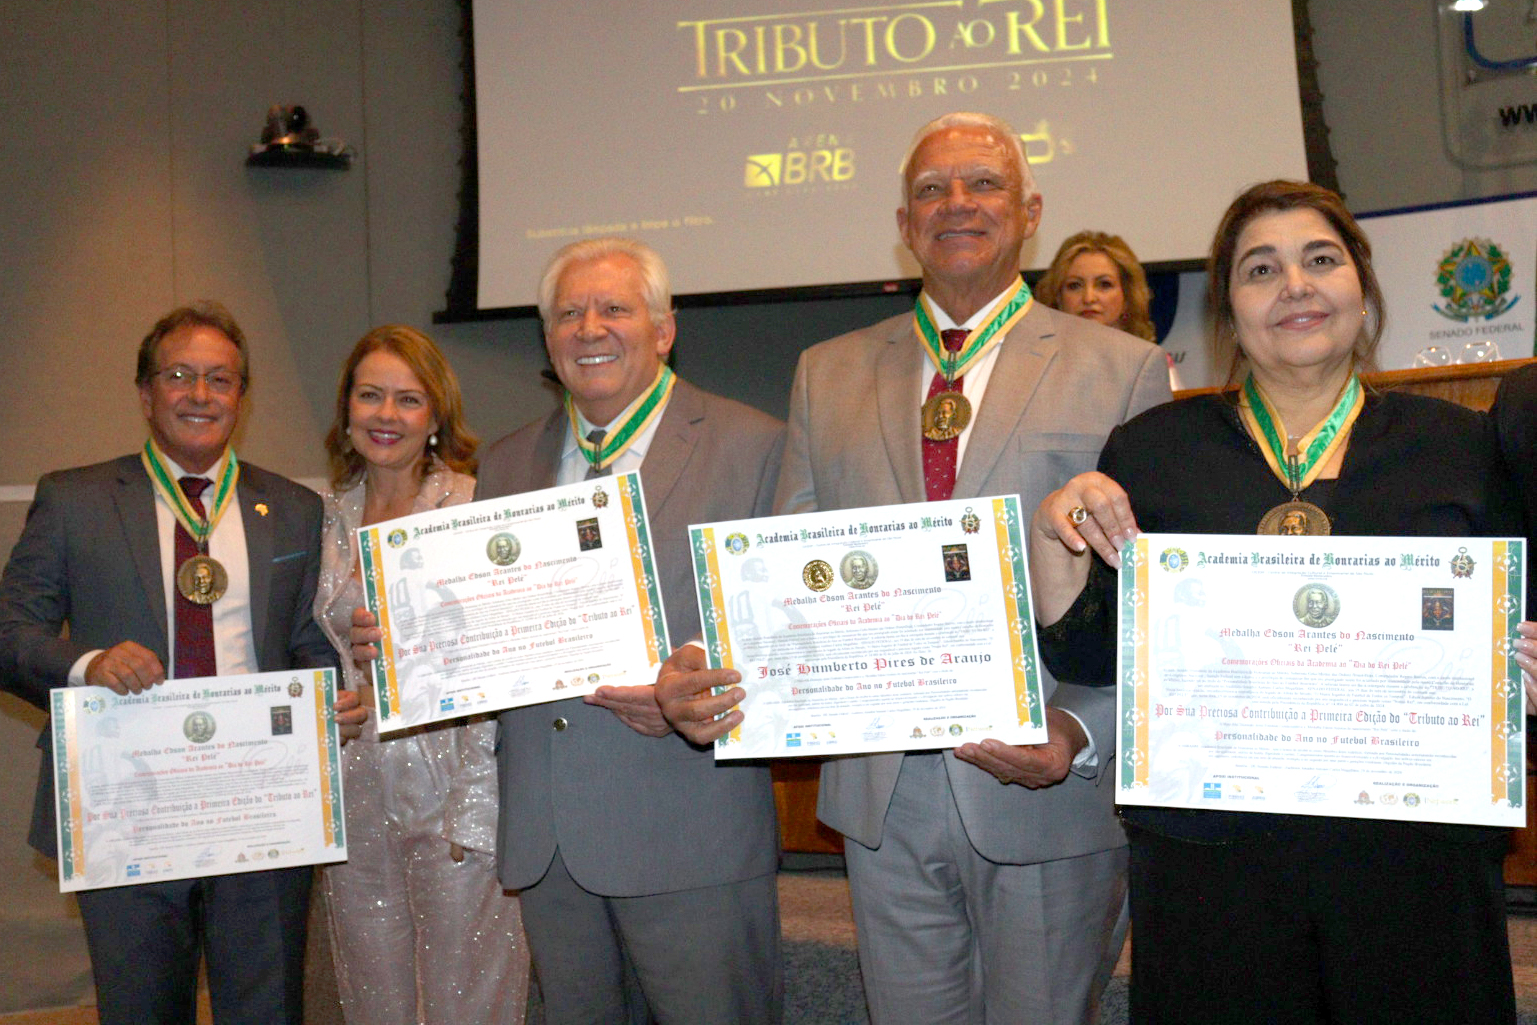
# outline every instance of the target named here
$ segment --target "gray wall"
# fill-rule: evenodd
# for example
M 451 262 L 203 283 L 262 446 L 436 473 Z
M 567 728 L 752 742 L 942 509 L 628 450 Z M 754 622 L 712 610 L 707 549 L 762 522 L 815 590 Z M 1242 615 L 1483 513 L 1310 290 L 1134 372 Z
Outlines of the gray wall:
M 459 98 L 459 12 L 455 0 L 167 0 L 133 3 L 104 0 L 7 0 L 0 42 L 0 93 L 6 128 L 0 142 L 0 308 L 6 311 L 5 370 L 0 376 L 0 488 L 29 485 L 47 469 L 107 458 L 135 447 L 143 433 L 130 376 L 135 342 L 159 314 L 182 301 L 213 296 L 228 303 L 251 336 L 255 381 L 241 455 L 292 476 L 317 479 L 337 365 L 354 340 L 376 323 L 399 320 L 430 329 L 461 374 L 470 421 L 488 440 L 546 411 L 554 401 L 536 375 L 543 362 L 535 324 L 526 321 L 430 326 L 431 312 L 442 307 L 457 213 Z M 1311 5 L 1321 83 L 1343 186 L 1354 209 L 1369 210 L 1537 188 L 1534 169 L 1464 174 L 1442 153 L 1432 5 L 1429 0 L 1329 0 Z M 0 981 L 0 1011 L 71 1001 L 89 993 L 78 929 L 45 864 L 23 846 L 38 717 L 0 701 L 0 768 L 13 782 L 0 804 L 0 870 L 9 897 L 0 907 Z M 804 344 L 905 308 L 902 300 L 886 298 L 689 310 L 682 313 L 678 368 L 696 382 L 781 414 L 795 356 Z M 324 134 L 351 141 L 360 156 L 350 172 L 252 170 L 242 160 L 273 102 L 304 103 Z M 570 136 L 529 145 L 572 145 L 573 159 L 589 158 L 600 131 L 573 125 Z M 0 503 L 0 551 L 6 551 L 19 530 L 23 506 Z

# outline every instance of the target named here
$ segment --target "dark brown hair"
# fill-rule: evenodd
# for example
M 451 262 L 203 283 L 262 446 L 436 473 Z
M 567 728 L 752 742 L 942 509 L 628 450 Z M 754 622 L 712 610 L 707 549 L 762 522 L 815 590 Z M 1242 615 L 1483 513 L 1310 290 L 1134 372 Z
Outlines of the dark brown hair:
M 1261 214 L 1305 208 L 1319 212 L 1339 234 L 1358 276 L 1368 314 L 1351 356 L 1359 371 L 1375 370 L 1375 355 L 1384 329 L 1385 301 L 1371 265 L 1371 249 L 1369 241 L 1336 192 L 1309 182 L 1277 180 L 1253 185 L 1236 198 L 1222 218 L 1214 238 L 1207 268 L 1208 281 L 1207 308 L 1212 320 L 1214 367 L 1220 368 L 1225 361 L 1228 365 L 1227 385 L 1239 381 L 1245 358 L 1238 343 L 1232 305 L 1232 275 L 1238 239 L 1249 222 Z
M 234 344 L 240 356 L 240 373 L 243 391 L 249 383 L 249 357 L 245 337 L 238 324 L 230 313 L 223 305 L 211 300 L 201 300 L 176 308 L 160 318 L 141 342 L 137 356 L 135 383 L 140 387 L 145 387 L 161 368 L 157 364 L 159 343 L 169 334 L 186 327 L 207 327 L 221 332 Z

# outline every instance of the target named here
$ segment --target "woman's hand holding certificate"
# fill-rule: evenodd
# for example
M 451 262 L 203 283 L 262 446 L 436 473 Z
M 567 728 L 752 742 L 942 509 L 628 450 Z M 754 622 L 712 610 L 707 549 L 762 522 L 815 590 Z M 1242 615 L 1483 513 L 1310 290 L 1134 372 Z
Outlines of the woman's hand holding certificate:
M 594 703 L 609 704 L 635 729 L 667 731 L 658 714 L 647 714 L 647 697 L 629 688 L 651 685 L 663 652 L 669 648 L 639 475 L 629 473 L 443 509 L 370 525 L 357 532 L 366 597 L 381 632 L 377 646 L 356 643 L 371 634 L 365 622 L 354 629 L 354 656 L 372 659 L 381 735 L 437 720 L 604 692 Z

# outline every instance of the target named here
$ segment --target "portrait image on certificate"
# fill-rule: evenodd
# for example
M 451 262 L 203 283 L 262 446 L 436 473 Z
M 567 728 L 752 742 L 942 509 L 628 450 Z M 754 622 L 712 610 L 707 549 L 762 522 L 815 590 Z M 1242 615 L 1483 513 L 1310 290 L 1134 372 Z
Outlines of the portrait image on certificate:
M 373 669 L 381 735 L 440 720 L 590 694 L 600 686 L 651 684 L 669 645 L 639 475 L 631 472 L 416 514 L 361 528 L 358 538 L 366 601 L 385 633 Z
M 1525 716 L 1521 673 L 1514 659 L 1517 624 L 1523 619 L 1525 543 L 1517 539 L 1146 534 L 1125 547 L 1119 581 L 1118 701 L 1120 730 L 1117 799 L 1121 804 L 1508 826 L 1525 825 Z
M 51 701 L 59 880 L 62 892 L 342 861 L 347 857 L 338 735 L 331 713 L 335 697 L 335 670 L 309 669 L 169 681 L 137 694 L 119 695 L 104 686 L 53 688 Z
M 744 723 L 716 743 L 717 760 L 948 748 L 993 737 L 1015 745 L 1045 741 L 1045 717 L 1017 495 L 834 511 L 690 526 L 704 641 L 712 668 L 733 667 L 742 673 Z

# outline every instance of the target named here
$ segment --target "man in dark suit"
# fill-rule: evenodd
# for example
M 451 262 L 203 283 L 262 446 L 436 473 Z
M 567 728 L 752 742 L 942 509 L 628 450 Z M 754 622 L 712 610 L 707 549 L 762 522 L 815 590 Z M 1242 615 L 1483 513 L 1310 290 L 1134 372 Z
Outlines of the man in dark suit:
M 50 687 L 101 684 L 120 694 L 137 693 L 174 679 L 335 665 L 335 652 L 311 618 L 319 564 L 320 502 L 312 491 L 238 460 L 229 448 L 249 377 L 244 336 L 230 314 L 215 303 L 178 308 L 158 321 L 139 347 L 136 381 L 150 439 L 141 453 L 44 476 L 0 582 L 0 672 L 7 688 L 46 710 Z M 192 1024 L 200 955 L 204 955 L 216 1023 L 301 1023 L 302 961 L 311 870 L 308 866 L 84 891 L 79 895 L 103 1025 Z M 56 856 L 50 734 L 46 726 L 30 843 L 46 856 Z M 352 724 L 364 714 L 352 695 L 337 701 L 338 720 Z
M 1170 397 L 1165 359 L 1157 348 L 1117 331 L 1035 304 L 1019 274 L 1021 246 L 1037 229 L 1042 207 L 1018 134 L 995 117 L 952 113 L 921 128 L 903 165 L 904 204 L 897 211 L 898 230 L 923 269 L 923 292 L 914 311 L 807 349 L 798 365 L 776 511 L 785 513 L 1019 493 L 1027 510 L 1075 474 L 1092 468 L 1113 426 Z M 939 753 L 887 754 L 831 759 L 822 769 L 818 815 L 843 833 L 866 993 L 874 1025 L 993 1022 L 1076 1023 L 1092 1020 L 1124 927 L 1126 842 L 1113 813 L 1111 775 L 1114 690 L 1058 685 L 1043 671 L 1049 701 L 1047 743 L 1019 748 L 991 739 Z M 699 652 L 676 652 L 659 677 L 658 694 L 667 719 L 697 742 L 709 741 L 741 722 L 739 710 L 712 722 L 746 695 L 738 688 L 710 697 L 708 687 L 740 682 L 735 670 L 705 670 Z
M 660 1025 L 744 1025 L 779 1021 L 782 1001 L 776 881 L 778 842 L 771 783 L 766 766 L 716 766 L 711 749 L 693 746 L 662 721 L 651 686 L 602 687 L 591 697 L 510 710 L 500 717 L 501 812 L 498 854 L 502 884 L 521 891 L 524 922 L 551 1024 L 642 1022 L 648 1011 Z M 554 256 L 541 283 L 539 302 L 550 360 L 568 395 L 565 408 L 495 443 L 482 459 L 477 498 L 496 497 L 638 468 L 641 475 L 670 637 L 675 646 L 699 634 L 687 525 L 768 513 L 784 442 L 783 425 L 764 414 L 677 381 L 665 364 L 676 332 L 665 267 L 650 247 L 623 239 L 600 239 L 568 245 Z

